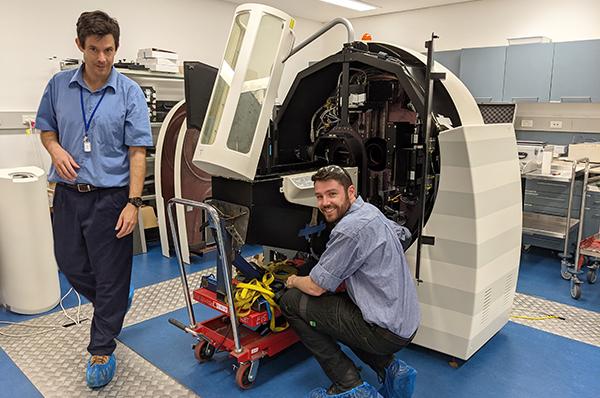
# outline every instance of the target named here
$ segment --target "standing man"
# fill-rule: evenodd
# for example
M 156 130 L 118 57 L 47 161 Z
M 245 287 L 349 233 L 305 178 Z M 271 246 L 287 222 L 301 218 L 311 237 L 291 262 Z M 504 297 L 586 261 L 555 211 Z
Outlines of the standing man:
M 55 254 L 58 265 L 76 291 L 84 295 L 94 306 L 88 350 L 91 356 L 86 369 L 86 382 L 91 389 L 101 387 L 112 381 L 116 368 L 116 359 L 113 353 L 116 347 L 115 337 L 120 333 L 131 298 L 130 287 L 133 247 L 132 232 L 137 222 L 145 173 L 145 147 L 153 145 L 146 102 L 141 89 L 137 84 L 114 69 L 113 62 L 119 43 L 120 30 L 117 21 L 102 11 L 83 12 L 78 19 L 76 45 L 83 54 L 83 65 L 77 69 L 59 72 L 50 80 L 44 92 L 37 114 L 36 127 L 41 130 L 41 141 L 53 160 L 48 179 L 57 183 L 53 207 L 53 226 Z
M 394 354 L 412 341 L 420 321 L 419 305 L 414 284 L 404 254 L 403 244 L 408 245 L 410 241 L 410 232 L 384 216 L 377 208 L 358 197 L 349 175 L 339 166 L 332 165 L 321 168 L 312 177 L 319 209 L 328 223 L 335 223 L 325 250 L 308 276 L 290 276 L 287 282 L 288 291 L 282 297 L 280 303 L 282 311 L 307 348 L 311 351 L 333 384 L 326 390 L 321 388 L 311 392 L 311 396 L 330 396 L 344 393 L 343 397 L 362 396 L 377 396 L 375 389 L 362 381 L 359 371 L 352 361 L 340 348 L 336 341 L 344 342 L 364 362 L 376 372 L 384 387 L 381 391 L 387 397 L 397 397 L 398 384 L 407 381 L 400 376 L 409 370 L 403 362 L 394 359 Z M 333 293 L 344 281 L 347 292 Z M 410 368 L 412 379 L 414 384 L 414 369 Z

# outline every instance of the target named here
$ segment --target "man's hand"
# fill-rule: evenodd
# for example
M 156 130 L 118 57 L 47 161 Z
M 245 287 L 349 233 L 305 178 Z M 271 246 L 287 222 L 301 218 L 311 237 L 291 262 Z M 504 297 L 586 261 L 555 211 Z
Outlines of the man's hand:
M 124 208 L 121 213 L 117 222 L 115 229 L 118 232 L 116 236 L 119 239 L 131 233 L 137 223 L 138 219 L 138 208 L 129 202 Z
M 310 276 L 304 276 L 300 277 L 296 275 L 290 275 L 286 281 L 286 288 L 296 288 L 303 292 L 312 296 L 319 296 L 326 292 L 326 290 L 322 288 L 314 282 Z
M 286 281 L 286 286 L 287 288 L 291 288 L 295 287 L 294 284 L 294 280 L 298 278 L 297 275 L 291 274 L 293 275 L 289 275 Z
M 50 153 L 53 164 L 58 174 L 62 179 L 70 181 L 75 181 L 78 172 L 74 169 L 79 169 L 80 167 L 66 150 L 59 145 L 55 145 Z

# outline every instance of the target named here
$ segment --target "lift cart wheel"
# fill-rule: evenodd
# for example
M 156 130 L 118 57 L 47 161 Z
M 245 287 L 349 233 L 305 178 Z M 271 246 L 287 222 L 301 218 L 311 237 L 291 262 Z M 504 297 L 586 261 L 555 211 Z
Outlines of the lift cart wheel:
M 197 361 L 201 363 L 207 361 L 211 359 L 215 352 L 215 347 L 204 340 L 202 340 L 195 345 L 194 350 L 194 355 Z
M 575 283 L 575 281 L 573 280 L 571 280 L 571 287 L 570 291 L 571 295 L 572 298 L 578 300 L 581 296 L 581 287 L 579 283 Z
M 598 269 L 589 269 L 587 272 L 587 280 L 589 284 L 594 284 L 597 280 L 597 275 Z
M 568 269 L 568 267 L 567 263 L 563 261 L 562 263 L 561 261 L 561 267 L 560 274 L 561 272 L 561 277 L 566 280 L 570 280 L 572 275 L 571 274 Z
M 249 380 L 249 376 L 250 372 L 251 362 L 243 362 L 245 363 L 240 363 L 236 373 L 236 382 L 241 389 L 250 389 L 253 385 L 255 380 L 251 381 Z

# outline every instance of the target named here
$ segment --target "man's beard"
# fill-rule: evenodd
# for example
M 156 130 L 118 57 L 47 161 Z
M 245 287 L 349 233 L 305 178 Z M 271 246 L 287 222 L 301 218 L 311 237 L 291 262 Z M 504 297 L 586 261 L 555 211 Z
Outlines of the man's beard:
M 349 198 L 346 192 L 344 202 L 340 206 L 334 205 L 330 205 L 322 209 L 320 209 L 325 218 L 326 222 L 331 224 L 335 224 L 342 219 L 349 209 L 351 205 Z M 328 219 L 325 210 L 329 209 L 332 208 L 336 210 L 335 214 L 337 218 L 333 219 Z

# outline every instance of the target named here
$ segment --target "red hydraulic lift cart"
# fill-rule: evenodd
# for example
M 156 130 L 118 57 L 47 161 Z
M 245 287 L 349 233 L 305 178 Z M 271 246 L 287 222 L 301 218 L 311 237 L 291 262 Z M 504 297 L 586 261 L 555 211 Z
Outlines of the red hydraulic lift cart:
M 266 356 L 271 357 L 300 340 L 290 327 L 278 333 L 259 327 L 269 323 L 270 319 L 269 315 L 276 317 L 280 315 L 279 310 L 275 310 L 271 315 L 268 310 L 258 311 L 251 310 L 249 314 L 238 319 L 234 306 L 231 267 L 231 261 L 227 253 L 225 243 L 225 224 L 215 207 L 207 203 L 178 198 L 172 198 L 168 204 L 168 217 L 179 267 L 182 286 L 186 303 L 189 320 L 188 326 L 173 318 L 169 319 L 170 323 L 192 335 L 198 340 L 193 349 L 195 357 L 200 363 L 209 360 L 217 350 L 228 352 L 237 362 L 236 382 L 241 389 L 251 388 L 256 379 L 260 359 Z M 178 236 L 173 216 L 173 208 L 175 204 L 198 208 L 204 211 L 209 227 L 213 229 L 217 250 L 217 267 L 221 267 L 223 277 L 230 283 L 224 283 L 226 292 L 225 300 L 219 299 L 214 291 L 204 287 L 193 290 L 193 299 L 223 314 L 203 322 L 196 322 L 186 273 L 181 256 Z

